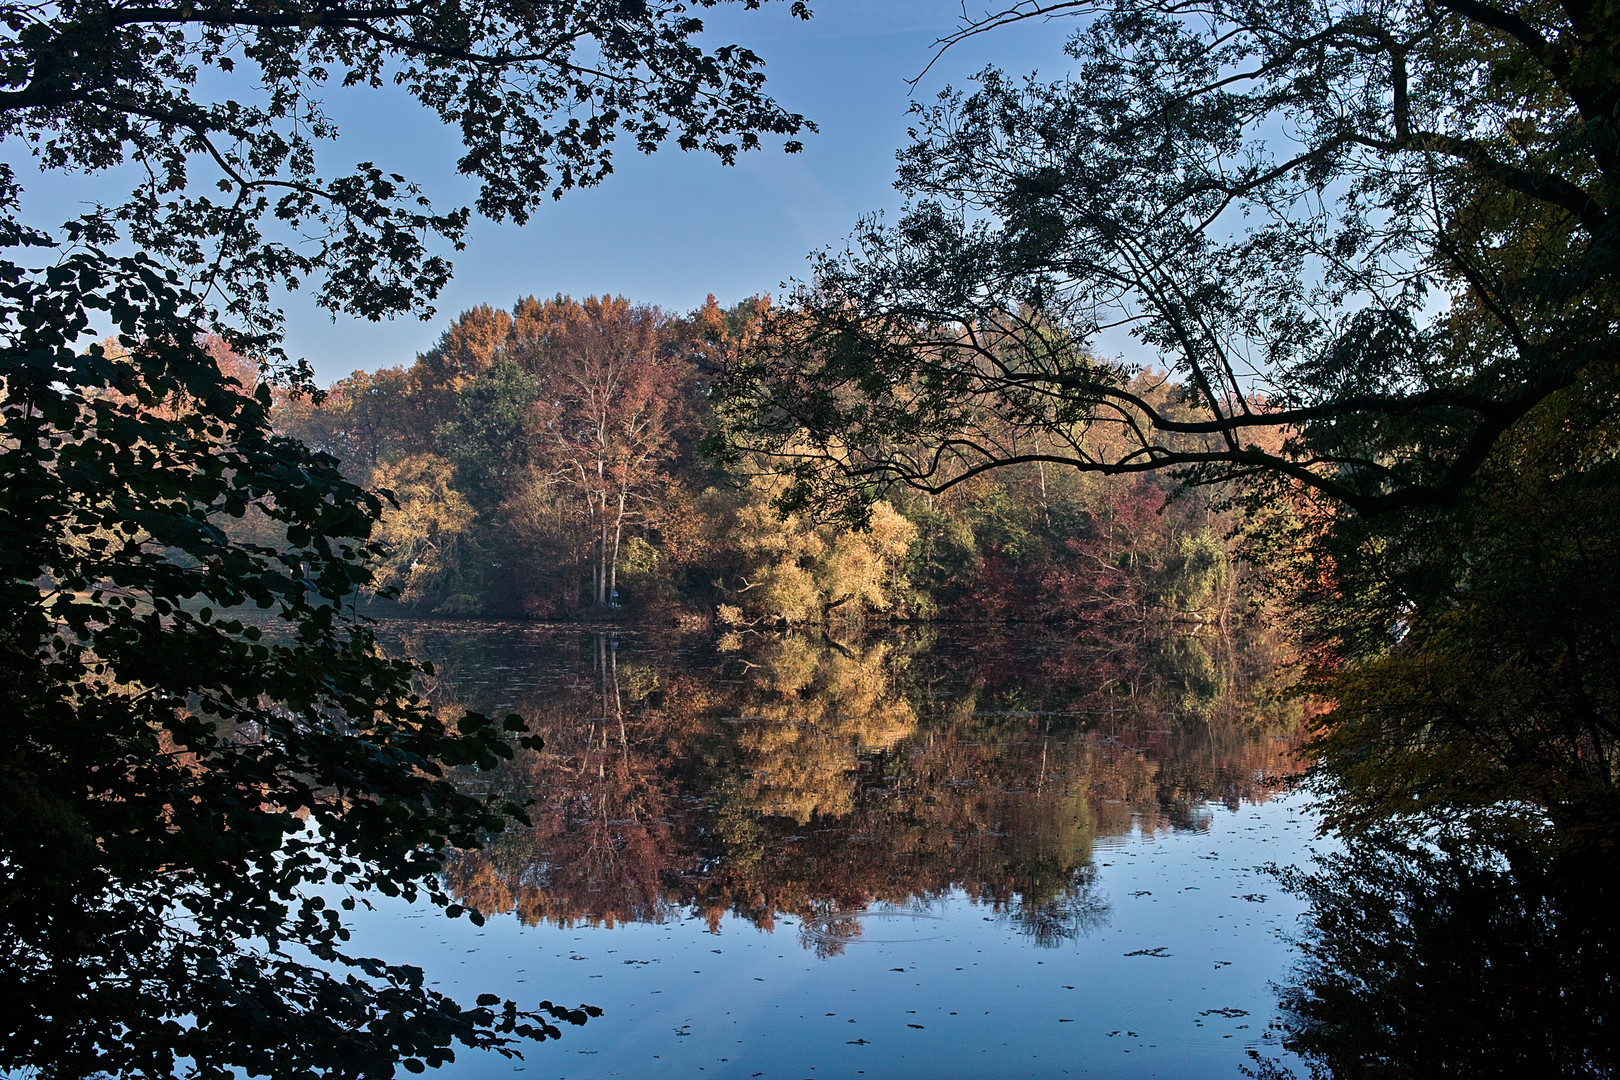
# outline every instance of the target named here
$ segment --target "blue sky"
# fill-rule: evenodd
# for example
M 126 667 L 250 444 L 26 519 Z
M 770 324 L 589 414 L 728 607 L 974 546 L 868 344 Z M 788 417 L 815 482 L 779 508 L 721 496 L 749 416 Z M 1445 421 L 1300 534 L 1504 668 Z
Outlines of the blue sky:
M 522 228 L 474 219 L 452 283 L 428 323 L 407 318 L 379 324 L 328 315 L 299 293 L 286 297 L 288 353 L 310 359 L 322 384 L 357 370 L 409 363 L 432 344 L 456 313 L 483 302 L 506 307 L 524 295 L 615 293 L 676 312 L 694 309 L 711 293 L 726 305 L 804 275 L 810 252 L 841 245 L 862 214 L 899 205 L 892 186 L 896 152 L 904 143 L 912 94 L 925 101 L 989 65 L 1058 78 L 1068 67 L 1061 49 L 1074 21 L 1030 22 L 968 40 L 945 54 L 914 91 L 907 82 L 927 69 L 937 39 L 961 25 L 961 0 L 812 0 L 813 20 L 794 20 L 782 0 L 753 13 L 734 3 L 701 12 L 711 44 L 743 43 L 765 58 L 769 90 L 783 105 L 818 122 L 821 134 L 806 136 L 804 152 L 789 156 L 771 144 L 726 168 L 711 156 L 668 148 L 648 157 L 621 143 L 613 174 L 598 188 L 572 192 L 544 207 Z M 476 189 L 453 171 L 461 149 L 455 135 L 402 92 L 333 88 L 324 101 L 342 136 L 322 149 L 323 172 L 331 176 L 365 160 L 418 181 L 439 208 L 471 204 Z M 92 201 L 121 201 L 135 180 L 128 167 L 90 176 L 34 173 L 25 148 L 9 144 L 2 155 L 19 170 L 25 215 L 40 221 L 64 221 Z
M 796 156 L 772 147 L 743 156 L 729 169 L 711 157 L 668 149 L 646 158 L 627 146 L 619 151 L 615 173 L 600 188 L 573 192 L 544 208 L 522 229 L 476 219 L 433 322 L 333 320 L 297 295 L 288 298 L 289 352 L 309 358 L 323 383 L 358 369 L 406 363 L 432 344 L 455 313 L 482 302 L 507 307 L 522 295 L 616 293 L 677 312 L 695 308 L 710 292 L 726 305 L 803 274 L 808 252 L 841 243 L 862 213 L 898 205 L 893 189 L 894 153 L 905 141 L 911 78 L 927 67 L 933 42 L 956 25 L 963 8 L 950 0 L 822 1 L 808 24 L 788 17 L 785 2 L 757 12 L 719 10 L 703 13 L 711 37 L 744 43 L 766 59 L 770 88 L 783 104 L 814 119 L 822 128 Z M 345 130 L 328 161 L 374 160 L 418 178 L 441 205 L 470 201 L 472 190 L 452 175 L 457 140 L 406 99 L 371 95 L 344 116 Z M 992 62 L 1012 70 L 1062 74 L 1061 45 L 1071 22 L 1006 29 L 957 47 L 916 90 L 925 99 Z

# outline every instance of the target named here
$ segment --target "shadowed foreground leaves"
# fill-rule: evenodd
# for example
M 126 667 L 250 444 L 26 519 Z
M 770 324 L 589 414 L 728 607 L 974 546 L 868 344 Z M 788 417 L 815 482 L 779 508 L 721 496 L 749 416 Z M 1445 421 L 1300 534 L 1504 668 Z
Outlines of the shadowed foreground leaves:
M 0 566 L 0 678 L 9 698 L 0 738 L 0 1070 L 37 1070 L 37 1076 L 393 1076 L 398 1063 L 416 1071 L 454 1059 L 452 1043 L 513 1053 L 519 1040 L 552 1038 L 590 1013 L 543 1003 L 532 1009 L 485 995 L 470 1009 L 424 985 L 423 972 L 350 953 L 342 916 L 377 894 L 425 900 L 460 915 L 436 876 L 445 846 L 475 847 L 520 812 L 502 800 L 464 795 L 448 779 L 455 767 L 489 768 L 512 754 L 511 740 L 538 747 L 520 719 L 433 709 L 413 688 L 425 666 L 389 657 L 344 604 L 370 582 L 380 498 L 342 479 L 334 460 L 269 431 L 269 395 L 226 376 L 185 315 L 195 301 L 151 262 L 83 249 L 42 270 L 0 275 Z M 118 343 L 74 348 L 93 318 L 119 327 Z M 279 541 L 272 546 L 238 538 L 249 518 Z

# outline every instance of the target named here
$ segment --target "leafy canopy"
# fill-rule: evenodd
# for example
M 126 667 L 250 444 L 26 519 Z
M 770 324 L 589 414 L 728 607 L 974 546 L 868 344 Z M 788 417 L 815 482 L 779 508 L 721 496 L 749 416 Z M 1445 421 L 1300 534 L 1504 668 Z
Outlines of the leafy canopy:
M 448 1061 L 450 1040 L 502 1049 L 515 1038 L 557 1035 L 552 1019 L 584 1020 L 579 1011 L 487 1001 L 469 1010 L 424 985 L 420 971 L 349 954 L 338 909 L 353 910 L 371 892 L 450 904 L 435 875 L 446 845 L 474 845 L 520 810 L 460 793 L 449 778 L 457 766 L 489 767 L 512 753 L 499 724 L 481 715 L 438 716 L 412 688 L 418 665 L 383 655 L 370 631 L 342 608 L 370 580 L 379 498 L 343 480 L 334 460 L 269 433 L 267 387 L 252 392 L 227 378 L 195 335 L 176 285 L 148 261 L 75 253 L 38 279 L 15 277 L 0 286 L 0 309 L 11 332 L 0 353 L 6 442 L 0 460 L 5 577 L 0 593 L 0 676 L 12 690 L 0 770 L 0 851 L 9 889 L 0 923 L 3 1068 L 37 1068 L 42 1076 L 174 1074 L 250 1074 L 392 1076 L 394 1066 Z M 91 311 L 115 321 L 129 350 L 72 347 Z M 271 546 L 232 538 L 247 514 L 265 516 L 284 540 Z
M 470 208 L 436 209 L 416 182 L 372 161 L 333 170 L 327 160 L 339 129 L 321 94 L 398 87 L 460 136 L 464 150 L 455 169 L 478 183 L 476 210 L 492 219 L 524 222 L 543 200 L 606 178 L 620 137 L 647 153 L 671 138 L 683 149 L 708 151 L 729 164 L 739 151 L 760 146 L 760 133 L 790 136 L 815 127 L 765 95 L 761 57 L 739 45 L 705 46 L 699 13 L 722 0 L 554 0 L 492 3 L 218 2 L 140 4 L 73 0 L 53 4 L 0 3 L 0 139 L 27 146 L 43 170 L 97 173 L 128 165 L 139 180 L 127 198 L 93 208 L 79 225 L 98 244 L 120 235 L 179 271 L 228 328 L 263 345 L 280 323 L 273 288 L 312 282 L 321 306 L 374 319 L 410 312 L 424 315 L 452 271 L 441 247 L 461 248 Z M 793 14 L 808 19 L 808 8 L 794 0 Z
M 1452 503 L 1507 430 L 1591 365 L 1611 363 L 1620 302 L 1620 24 L 1611 5 L 1428 1 L 1302 5 L 1284 0 L 1061 2 L 1013 4 L 1003 15 L 966 27 L 957 39 L 1018 19 L 1072 15 L 1081 25 L 1067 44 L 1074 70 L 1054 83 L 983 71 L 971 93 L 950 91 L 915 112 L 912 143 L 899 156 L 906 205 L 896 224 L 867 219 L 846 251 L 825 256 L 749 361 L 732 367 L 721 394 L 734 445 L 778 456 L 795 480 L 788 503 L 830 502 L 853 515 L 894 482 L 936 492 L 1000 464 L 1045 460 L 1108 473 L 1174 468 L 1195 481 L 1274 475 L 1367 514 Z M 1128 384 L 1145 362 L 1172 374 L 1197 414 L 1177 417 Z

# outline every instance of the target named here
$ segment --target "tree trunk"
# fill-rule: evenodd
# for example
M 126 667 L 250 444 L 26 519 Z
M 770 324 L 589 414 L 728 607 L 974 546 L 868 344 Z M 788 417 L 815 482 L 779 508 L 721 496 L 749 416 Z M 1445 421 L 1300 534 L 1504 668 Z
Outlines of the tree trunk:
M 1046 465 L 1045 461 L 1037 461 L 1039 476 L 1039 488 L 1040 492 L 1039 505 L 1041 522 L 1043 527 L 1050 527 Z
M 1039 504 L 1040 518 L 1043 529 L 1050 527 L 1046 464 L 1045 460 L 1037 460 L 1039 479 Z M 1041 440 L 1037 438 L 1035 444 L 1037 455 L 1044 452 Z
M 599 539 L 599 553 L 597 573 L 597 607 L 602 608 L 607 606 L 607 559 L 608 553 L 607 530 L 607 513 L 606 496 L 602 498 L 601 513 L 601 523 Z
M 619 555 L 622 536 L 622 527 L 625 514 L 626 502 L 626 495 L 622 489 L 618 495 L 618 509 L 614 529 L 612 552 L 609 562 L 609 601 L 615 599 L 616 593 L 617 561 Z

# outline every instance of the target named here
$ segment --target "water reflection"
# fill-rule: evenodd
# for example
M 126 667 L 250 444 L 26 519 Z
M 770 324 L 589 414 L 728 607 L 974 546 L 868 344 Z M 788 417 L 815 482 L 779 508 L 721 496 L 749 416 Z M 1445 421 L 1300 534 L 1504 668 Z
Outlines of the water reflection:
M 523 754 L 492 777 L 498 790 L 528 807 L 531 826 L 509 830 L 488 848 L 451 857 L 446 876 L 461 902 L 486 914 L 513 912 L 527 925 L 655 923 L 695 912 L 713 928 L 731 914 L 767 930 L 791 915 L 803 946 L 823 957 L 896 934 L 926 937 L 929 904 L 958 890 L 1039 945 L 1054 945 L 1102 926 L 1110 910 L 1096 888 L 1095 845 L 1102 837 L 1205 826 L 1209 804 L 1264 800 L 1295 769 L 1287 709 L 1266 703 L 1263 657 L 1251 643 L 1176 641 L 1152 656 L 1128 659 L 1057 639 L 849 642 L 801 637 L 675 642 L 606 634 L 491 631 L 475 635 L 417 633 L 410 646 L 439 662 L 439 695 L 489 710 L 517 709 L 547 738 L 544 752 Z
M 1417 840 L 1377 830 L 1349 841 L 1342 853 L 1321 859 L 1315 872 L 1287 874 L 1293 888 L 1312 903 L 1301 964 L 1284 1000 L 1283 1047 L 1301 1056 L 1312 1077 L 1613 1077 L 1620 1069 L 1620 988 L 1615 977 L 1620 881 L 1611 852 L 1552 852 L 1512 838 L 1444 835 Z M 1292 1078 L 1294 1070 L 1261 1058 L 1257 1075 Z

